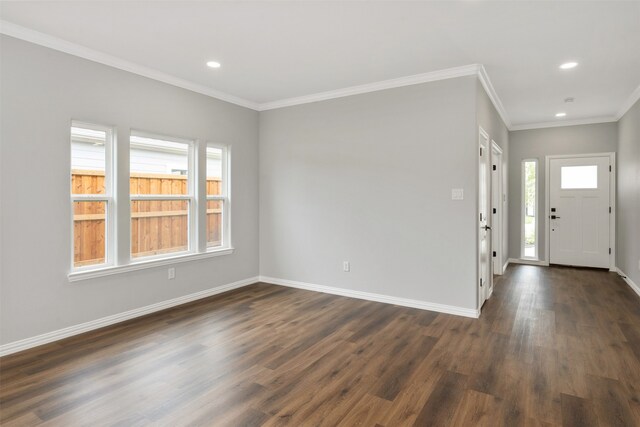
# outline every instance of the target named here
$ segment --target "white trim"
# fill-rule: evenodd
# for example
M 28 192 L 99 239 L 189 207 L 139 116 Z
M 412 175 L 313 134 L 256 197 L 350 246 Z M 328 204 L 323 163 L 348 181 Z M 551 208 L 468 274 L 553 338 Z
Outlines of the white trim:
M 626 113 L 640 98 L 640 84 L 630 95 L 629 97 L 621 107 L 616 116 L 616 120 L 620 120 Z
M 182 252 L 175 256 L 162 256 L 162 258 L 156 258 L 152 259 L 146 258 L 141 261 L 134 261 L 129 264 L 117 266 L 113 266 L 85 271 L 80 271 L 69 273 L 68 278 L 69 282 L 73 282 L 101 277 L 133 271 L 152 268 L 179 263 L 199 260 L 219 256 L 228 255 L 234 253 L 234 248 L 223 248 L 201 253 L 194 253 Z
M 549 155 L 545 156 L 545 208 L 547 211 L 543 216 L 545 224 L 545 257 L 548 266 L 550 262 L 550 226 L 549 222 L 550 210 L 550 159 L 557 159 L 584 158 L 593 157 L 609 157 L 609 162 L 611 169 L 609 177 L 609 193 L 611 210 L 610 219 L 609 234 L 611 253 L 609 257 L 610 270 L 613 271 L 616 267 L 616 184 L 616 152 L 605 152 L 603 153 L 592 153 L 559 155 Z
M 509 258 L 507 262 L 507 266 L 509 263 L 516 264 L 532 265 L 541 266 L 549 266 L 549 263 L 545 260 L 524 259 L 518 258 Z
M 503 266 L 503 272 L 505 272 L 510 263 L 510 259 L 507 259 Z
M 503 182 L 503 157 L 503 151 L 499 145 L 491 138 L 491 153 L 490 162 L 491 166 L 490 171 L 491 178 L 490 182 L 491 192 L 490 216 L 491 220 L 491 237 L 492 247 L 491 252 L 496 245 L 496 256 L 497 268 L 493 272 L 494 275 L 502 275 L 504 271 L 499 263 L 503 255 L 503 233 L 504 229 L 503 224 Z M 499 205 L 494 206 L 494 192 L 498 192 Z M 495 175 L 495 183 L 494 180 L 494 173 L 493 166 L 496 166 Z M 493 265 L 494 258 L 492 252 L 491 261 Z M 491 293 L 493 289 L 493 281 L 492 279 Z M 493 209 L 496 209 L 496 214 L 493 213 Z M 497 239 L 493 238 L 497 235 Z
M 503 105 L 494 88 L 486 71 L 486 70 L 482 64 L 478 64 L 478 77 L 488 96 L 489 97 L 508 130 L 512 130 L 512 124 Z
M 39 335 L 37 336 L 16 341 L 0 346 L 0 357 L 38 346 L 97 329 L 132 319 L 211 296 L 256 283 L 258 282 L 258 277 L 252 277 L 246 279 L 198 292 L 153 304 L 113 315 L 76 325 Z
M 396 297 L 380 294 L 327 286 L 264 276 L 259 276 L 259 281 L 288 287 L 313 291 L 377 302 L 432 311 L 461 316 L 475 318 L 479 318 L 479 310 L 441 304 L 411 299 Z
M 237 105 L 258 111 L 259 104 L 254 102 L 167 74 L 163 72 L 134 63 L 125 60 L 87 47 L 15 24 L 4 20 L 0 20 L 0 33 L 82 58 L 159 81 Z
M 361 94 L 412 85 L 478 74 L 482 66 L 477 64 L 468 65 L 414 75 L 397 78 L 366 84 L 354 86 L 313 94 L 274 101 L 260 104 L 258 110 L 263 111 L 297 105 L 310 103 Z
M 618 121 L 640 97 L 640 85 L 634 90 L 615 116 L 600 117 L 563 121 L 553 121 L 516 125 L 512 125 L 507 113 L 491 82 L 487 72 L 482 64 L 474 64 L 434 71 L 335 90 L 263 103 L 255 102 L 230 94 L 116 57 L 103 52 L 0 19 L 0 33 L 9 36 L 132 73 L 247 108 L 257 111 L 263 111 L 376 91 L 393 88 L 465 76 L 477 74 L 480 81 L 501 118 L 509 131 L 610 122 Z
M 639 286 L 635 283 L 633 281 L 629 276 L 620 269 L 617 267 L 612 271 L 614 271 L 620 275 L 621 277 L 638 296 L 640 296 L 640 286 Z
M 168 200 L 179 201 L 181 200 L 192 201 L 196 198 L 188 194 L 131 194 L 130 197 L 131 201 L 145 201 L 164 200 Z
M 612 116 L 604 116 L 602 117 L 598 117 L 570 120 L 562 120 L 516 125 L 511 126 L 509 130 L 514 131 L 547 128 L 593 124 L 615 122 L 619 119 Z

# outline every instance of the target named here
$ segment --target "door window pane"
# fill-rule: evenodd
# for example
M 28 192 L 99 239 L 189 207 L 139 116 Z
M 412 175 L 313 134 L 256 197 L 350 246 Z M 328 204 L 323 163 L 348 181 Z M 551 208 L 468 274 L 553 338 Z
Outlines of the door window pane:
M 106 241 L 105 237 L 106 223 L 106 201 L 77 201 L 73 203 L 73 238 L 74 260 L 74 268 L 105 263 L 105 257 Z
M 133 258 L 186 251 L 188 250 L 189 217 L 189 200 L 131 200 L 131 252 Z
M 590 165 L 586 166 L 561 166 L 561 189 L 597 189 L 597 185 L 598 169 L 597 165 Z

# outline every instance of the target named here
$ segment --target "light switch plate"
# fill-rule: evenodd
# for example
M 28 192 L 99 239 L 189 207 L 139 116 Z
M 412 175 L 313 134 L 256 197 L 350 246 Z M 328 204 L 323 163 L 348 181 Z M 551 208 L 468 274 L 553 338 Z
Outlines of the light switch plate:
M 464 196 L 463 189 L 452 189 L 451 192 L 451 199 L 454 200 L 463 200 L 464 198 Z

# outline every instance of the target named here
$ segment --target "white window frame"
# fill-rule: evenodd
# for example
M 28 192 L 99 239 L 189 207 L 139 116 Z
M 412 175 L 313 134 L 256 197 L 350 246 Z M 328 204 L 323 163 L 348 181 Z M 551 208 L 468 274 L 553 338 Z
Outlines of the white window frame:
M 106 201 L 106 235 L 105 263 L 76 268 L 73 267 L 74 252 L 73 237 L 71 242 L 71 268 L 67 278 L 72 282 L 161 266 L 169 266 L 184 262 L 231 254 L 235 251 L 231 243 L 231 195 L 230 146 L 208 142 L 202 143 L 196 139 L 187 139 L 131 129 L 126 142 L 121 148 L 130 151 L 130 139 L 132 135 L 184 143 L 189 144 L 188 157 L 188 195 L 133 195 L 129 193 L 130 171 L 130 159 L 125 171 L 119 170 L 115 154 L 117 147 L 116 136 L 116 128 L 73 121 L 72 126 L 107 131 L 105 175 L 105 195 L 72 195 L 71 208 L 74 200 Z M 132 200 L 188 200 L 189 205 L 188 238 L 188 251 L 177 252 L 133 258 L 131 251 L 131 204 Z M 221 196 L 206 196 L 206 160 L 200 156 L 206 156 L 206 146 L 222 149 L 222 175 Z M 206 200 L 223 200 L 222 223 L 222 246 L 207 247 L 206 238 L 206 223 L 200 223 L 206 216 Z M 122 239 L 128 240 L 128 256 L 118 256 L 117 248 Z M 125 216 L 115 208 L 119 196 L 121 203 L 128 205 L 128 212 Z M 118 179 L 127 181 L 120 194 L 116 194 L 116 183 Z M 119 214 L 120 221 L 128 221 L 128 225 L 120 225 L 115 221 Z M 71 215 L 71 235 L 73 236 L 73 209 Z
M 523 159 L 521 163 L 521 216 L 520 220 L 521 228 L 521 251 L 520 253 L 521 259 L 534 260 L 539 260 L 539 235 L 538 231 L 539 227 L 539 171 L 538 158 L 530 158 L 528 159 Z M 526 180 L 525 163 L 534 163 L 535 167 L 535 226 L 534 230 L 535 240 L 535 252 L 533 257 L 525 256 L 525 230 L 526 208 L 525 204 Z
M 207 252 L 209 252 L 231 247 L 230 229 L 230 192 L 229 171 L 230 167 L 229 162 L 229 146 L 211 142 L 207 142 L 206 147 L 216 148 L 221 150 L 221 195 L 207 195 L 205 190 L 205 211 L 208 201 L 222 201 L 222 222 L 221 237 L 222 241 L 220 246 L 209 246 L 206 237 L 206 221 L 203 227 L 203 233 L 205 233 L 204 244 Z M 205 158 L 205 167 L 204 176 L 205 182 L 207 177 L 206 162 Z M 206 148 L 205 155 L 206 157 Z
M 129 194 L 130 202 L 137 201 L 172 200 L 182 200 L 188 202 L 188 232 L 187 230 L 188 241 L 187 250 L 147 256 L 134 257 L 130 247 L 129 256 L 129 261 L 131 264 L 139 262 L 150 261 L 164 259 L 182 255 L 192 254 L 197 252 L 197 209 L 196 186 L 197 179 L 195 153 L 197 150 L 197 141 L 151 133 L 132 129 L 130 133 L 130 139 L 134 137 L 150 138 L 165 141 L 187 144 L 187 186 L 188 194 L 184 195 L 139 195 Z M 131 223 L 132 217 L 130 207 L 129 214 L 129 222 Z M 129 168 L 129 183 L 131 178 L 131 173 Z M 129 240 L 134 236 L 130 235 Z
M 105 194 L 74 194 L 71 188 L 72 177 L 73 153 L 71 149 L 69 156 L 70 161 L 69 174 L 71 243 L 70 247 L 71 261 L 70 270 L 72 273 L 90 271 L 110 267 L 115 264 L 117 247 L 116 242 L 116 228 L 115 224 L 116 202 L 113 168 L 114 158 L 114 145 L 115 131 L 113 127 L 72 120 L 69 129 L 69 147 L 71 148 L 72 139 L 71 130 L 74 127 L 105 132 L 105 175 L 104 179 L 105 187 Z M 95 264 L 78 267 L 74 265 L 75 256 L 74 213 L 74 202 L 90 202 L 92 201 L 101 201 L 105 202 L 105 262 L 100 264 Z

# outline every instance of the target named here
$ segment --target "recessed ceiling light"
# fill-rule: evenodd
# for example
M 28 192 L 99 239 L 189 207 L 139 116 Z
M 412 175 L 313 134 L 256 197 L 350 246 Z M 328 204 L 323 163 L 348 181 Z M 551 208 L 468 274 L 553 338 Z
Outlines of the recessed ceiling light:
M 566 70 L 574 68 L 579 64 L 576 62 L 566 62 L 566 63 L 561 64 L 559 68 L 563 70 Z
M 565 117 L 566 115 L 566 113 L 564 112 L 558 112 L 560 113 L 556 113 L 555 116 L 556 117 L 560 118 L 561 117 Z
M 218 62 L 214 61 L 209 61 L 205 64 L 209 67 L 212 68 L 220 68 L 221 66 L 222 65 Z

